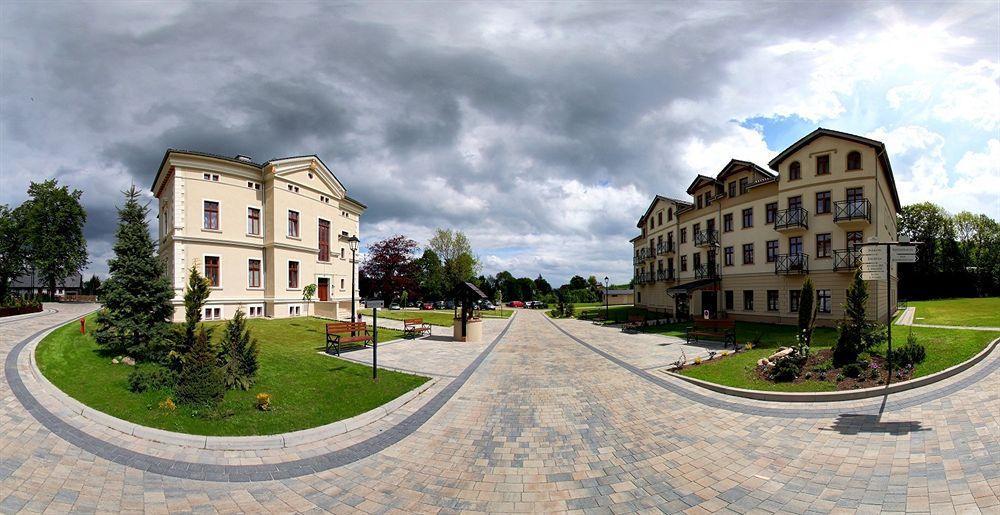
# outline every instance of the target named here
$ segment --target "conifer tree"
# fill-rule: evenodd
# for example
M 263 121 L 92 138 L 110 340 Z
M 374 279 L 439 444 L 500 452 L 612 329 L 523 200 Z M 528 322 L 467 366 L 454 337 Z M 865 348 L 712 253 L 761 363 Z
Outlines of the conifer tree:
M 193 344 L 184 357 L 184 365 L 175 392 L 180 402 L 188 405 L 214 407 L 222 401 L 225 393 L 224 380 L 222 372 L 216 365 L 216 354 L 212 346 L 209 334 L 203 327 L 197 331 Z
M 174 293 L 169 280 L 165 275 L 162 263 L 156 254 L 154 244 L 150 236 L 146 219 L 148 207 L 140 203 L 140 194 L 133 185 L 130 190 L 123 192 L 126 198 L 125 205 L 118 210 L 119 220 L 114 247 L 115 256 L 108 261 L 110 275 L 100 288 L 100 298 L 104 308 L 98 312 L 95 338 L 100 346 L 112 353 L 129 355 L 139 360 L 159 360 L 165 355 L 167 333 L 173 310 L 171 303 Z
M 798 324 L 799 334 L 803 336 L 807 345 L 811 345 L 811 338 L 816 317 L 815 292 L 811 279 L 807 277 L 804 282 L 800 291 L 798 317 Z
M 224 373 L 226 388 L 247 390 L 253 385 L 258 367 L 258 341 L 251 335 L 242 309 L 238 309 L 233 318 L 227 324 L 222 338 L 219 359 L 219 363 Z
M 839 366 L 857 362 L 860 354 L 878 344 L 885 339 L 878 325 L 867 320 L 866 307 L 869 297 L 867 286 L 861 276 L 860 271 L 856 271 L 851 284 L 847 291 L 845 308 L 845 318 L 839 325 L 839 332 L 838 339 L 833 348 L 833 354 L 834 364 Z

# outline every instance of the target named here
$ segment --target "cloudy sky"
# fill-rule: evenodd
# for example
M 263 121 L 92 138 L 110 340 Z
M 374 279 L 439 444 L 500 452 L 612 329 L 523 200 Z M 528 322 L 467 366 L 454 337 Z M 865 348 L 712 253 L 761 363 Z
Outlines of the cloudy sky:
M 25 2 L 0 2 L 0 203 L 19 204 L 30 180 L 51 177 L 84 191 L 92 272 L 105 274 L 121 190 L 133 182 L 148 189 L 166 147 L 267 158 L 316 153 L 332 168 L 354 197 L 370 205 L 361 226 L 365 243 L 400 233 L 425 243 L 435 226 L 461 229 L 469 235 L 488 274 L 508 268 L 514 275 L 543 275 L 558 285 L 575 273 L 628 281 L 635 224 L 655 193 L 680 196 L 696 173 L 714 174 L 733 156 L 763 165 L 780 150 L 818 126 L 866 135 L 887 143 L 903 204 L 932 200 L 953 211 L 967 209 L 1000 219 L 1000 2 L 689 3 L 339 3 Z

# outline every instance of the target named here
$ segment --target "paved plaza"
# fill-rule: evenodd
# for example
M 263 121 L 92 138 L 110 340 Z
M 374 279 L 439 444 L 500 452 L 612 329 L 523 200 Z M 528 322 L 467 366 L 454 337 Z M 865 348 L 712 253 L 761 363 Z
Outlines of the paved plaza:
M 782 404 L 727 397 L 672 378 L 659 371 L 682 354 L 690 358 L 718 347 L 685 346 L 680 340 L 649 335 L 632 335 L 574 320 L 550 320 L 539 312 L 522 310 L 509 321 L 488 319 L 482 344 L 453 343 L 435 337 L 390 343 L 379 349 L 379 364 L 434 376 L 434 384 L 401 406 L 325 439 L 288 440 L 281 448 L 255 448 L 251 439 L 241 448 L 200 449 L 166 443 L 147 433 L 124 434 L 73 411 L 32 372 L 30 351 L 40 332 L 84 314 L 91 306 L 53 304 L 54 311 L 0 323 L 0 357 L 4 362 L 0 393 L 0 512 L 396 512 L 581 512 L 796 513 L 861 512 L 1000 513 L 1000 350 L 969 370 L 931 386 L 883 398 L 823 404 Z M 359 361 L 370 360 L 370 350 L 344 356 Z

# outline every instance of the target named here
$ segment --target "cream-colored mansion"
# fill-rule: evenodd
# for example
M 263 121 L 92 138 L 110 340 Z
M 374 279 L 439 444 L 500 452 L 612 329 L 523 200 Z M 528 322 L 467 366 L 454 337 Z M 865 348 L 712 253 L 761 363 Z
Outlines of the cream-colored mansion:
M 239 307 L 250 317 L 289 317 L 313 314 L 334 318 L 350 317 L 353 284 L 351 254 L 347 239 L 358 235 L 360 217 L 367 207 L 348 196 L 346 188 L 316 155 L 278 159 L 259 164 L 244 156 L 229 157 L 171 149 L 166 152 L 151 189 L 159 201 L 159 251 L 174 286 L 175 322 L 184 319 L 183 295 L 187 278 L 186 270 L 195 264 L 213 286 L 203 314 L 206 320 L 230 319 Z M 318 287 L 312 303 L 303 301 L 303 289 L 312 283 Z
M 635 305 L 674 316 L 702 316 L 704 310 L 742 320 L 795 324 L 797 317 L 799 290 L 805 277 L 811 277 L 818 295 L 818 324 L 831 325 L 842 318 L 846 291 L 861 254 L 856 244 L 871 241 L 895 241 L 897 234 L 897 215 L 901 208 L 888 158 L 883 143 L 855 135 L 819 128 L 791 145 L 768 163 L 769 171 L 748 161 L 732 160 L 714 176 L 698 175 L 687 190 L 690 199 L 675 199 L 657 195 L 637 224 L 642 233 L 634 239 Z M 888 306 L 895 306 L 895 298 L 887 299 L 885 281 L 869 281 L 869 315 L 885 320 Z

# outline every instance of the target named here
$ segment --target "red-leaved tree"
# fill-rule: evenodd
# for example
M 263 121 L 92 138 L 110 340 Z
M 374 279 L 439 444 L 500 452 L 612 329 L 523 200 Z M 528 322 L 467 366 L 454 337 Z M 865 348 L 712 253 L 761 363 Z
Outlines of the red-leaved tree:
M 402 235 L 398 235 L 375 243 L 368 247 L 368 253 L 360 269 L 360 273 L 369 280 L 373 293 L 381 299 L 388 303 L 396 299 L 404 290 L 413 290 L 416 286 L 417 269 L 414 255 L 418 246 L 417 242 Z

